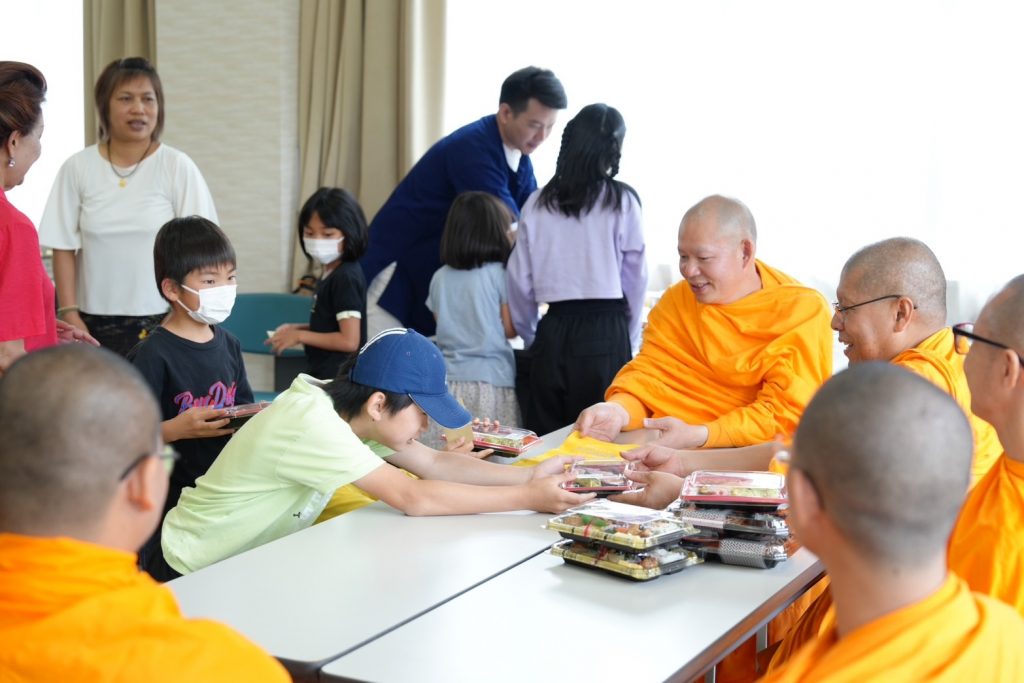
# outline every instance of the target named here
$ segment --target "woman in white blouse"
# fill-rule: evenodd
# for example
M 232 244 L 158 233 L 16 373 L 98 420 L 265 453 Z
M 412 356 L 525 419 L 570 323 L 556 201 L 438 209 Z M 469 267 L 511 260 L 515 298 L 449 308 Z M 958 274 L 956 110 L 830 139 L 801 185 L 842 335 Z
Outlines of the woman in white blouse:
M 174 217 L 199 215 L 218 222 L 212 196 L 197 166 L 186 154 L 159 142 L 165 115 L 162 85 L 155 69 L 145 58 L 135 57 L 114 61 L 104 69 L 95 86 L 100 142 L 70 157 L 63 165 L 55 181 L 40 224 L 40 243 L 53 249 L 53 266 L 59 318 L 92 334 L 103 345 L 123 356 L 160 321 L 168 309 L 155 281 L 152 252 L 154 237 L 161 226 Z

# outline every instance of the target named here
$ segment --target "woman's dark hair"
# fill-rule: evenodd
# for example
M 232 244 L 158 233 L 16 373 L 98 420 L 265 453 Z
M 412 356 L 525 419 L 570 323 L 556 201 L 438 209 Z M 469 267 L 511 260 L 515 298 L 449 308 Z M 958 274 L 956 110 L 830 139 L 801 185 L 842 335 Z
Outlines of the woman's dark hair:
M 186 276 L 194 270 L 227 264 L 236 266 L 236 257 L 233 247 L 224 232 L 210 220 L 199 216 L 173 218 L 162 226 L 156 235 L 153 252 L 155 277 L 158 289 L 163 297 L 162 283 L 165 278 L 182 285 Z
M 326 385 L 324 389 L 328 396 L 332 399 L 334 410 L 346 420 L 350 420 L 360 412 L 373 393 L 380 391 L 385 396 L 384 409 L 389 415 L 393 415 L 413 404 L 412 398 L 407 394 L 402 394 L 375 388 L 352 382 L 350 378 L 351 371 L 359 354 L 353 353 L 341 366 L 334 380 Z
M 13 61 L 0 61 L 0 145 L 6 144 L 11 134 L 17 132 L 24 136 L 29 134 L 39 122 L 41 115 L 41 104 L 45 99 L 47 88 L 46 80 L 41 72 L 33 66 L 25 63 Z
M 298 225 L 298 234 L 300 247 L 306 256 L 310 257 L 303 242 L 303 231 L 315 211 L 325 226 L 339 229 L 344 236 L 343 249 L 341 261 L 357 261 L 366 251 L 368 239 L 368 230 L 367 223 L 363 210 L 354 196 L 345 189 L 337 188 L 321 187 L 308 198 L 300 210 Z
M 98 77 L 94 90 L 94 96 L 98 117 L 98 136 L 100 141 L 105 142 L 110 140 L 110 101 L 116 89 L 125 82 L 141 77 L 149 78 L 158 104 L 157 120 L 151 136 L 152 141 L 158 141 L 163 130 L 165 117 L 165 106 L 161 80 L 154 66 L 144 57 L 128 57 L 111 62 Z
M 470 270 L 491 262 L 507 263 L 511 248 L 508 232 L 512 219 L 509 210 L 503 202 L 495 196 L 486 192 L 472 191 L 459 194 L 453 202 L 448 212 L 440 246 L 440 257 L 443 264 L 459 270 Z
M 567 105 L 567 98 L 562 84 L 552 71 L 531 66 L 518 70 L 507 77 L 503 83 L 500 91 L 499 104 L 507 103 L 515 115 L 527 110 L 530 98 L 535 99 L 543 105 L 551 109 L 565 109 Z
M 627 185 L 614 179 L 618 172 L 622 144 L 626 130 L 623 118 L 617 110 L 602 103 L 586 105 L 564 128 L 554 176 L 542 190 L 538 202 L 545 208 L 576 218 L 592 209 L 604 191 L 603 207 L 616 210 L 621 206 L 623 189 L 636 196 L 636 192 Z

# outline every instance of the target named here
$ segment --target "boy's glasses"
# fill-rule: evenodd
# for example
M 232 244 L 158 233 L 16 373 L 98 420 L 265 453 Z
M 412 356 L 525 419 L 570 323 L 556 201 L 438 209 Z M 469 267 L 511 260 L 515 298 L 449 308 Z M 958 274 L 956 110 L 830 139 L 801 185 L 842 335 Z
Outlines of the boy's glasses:
M 158 453 L 145 453 L 140 455 L 133 460 L 120 475 L 119 481 L 126 479 L 135 468 L 146 459 L 150 457 L 157 457 L 161 459 L 168 474 L 169 475 L 173 470 L 175 462 L 180 458 L 180 454 L 169 445 L 164 445 L 163 449 Z
M 1014 351 L 1017 356 L 1020 363 L 1024 367 L 1024 358 L 1011 347 L 1001 343 L 974 334 L 973 329 L 973 323 L 961 323 L 953 326 L 952 330 L 954 335 L 954 348 L 957 353 L 963 355 L 967 354 L 973 342 L 981 342 L 1001 349 Z

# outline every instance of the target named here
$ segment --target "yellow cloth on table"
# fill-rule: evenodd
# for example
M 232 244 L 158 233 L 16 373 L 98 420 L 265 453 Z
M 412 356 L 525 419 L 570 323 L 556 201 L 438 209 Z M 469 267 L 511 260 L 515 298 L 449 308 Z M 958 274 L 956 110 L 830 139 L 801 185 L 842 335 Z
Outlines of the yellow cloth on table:
M 1016 608 L 1024 616 L 1024 464 L 1003 455 L 968 495 L 950 540 L 948 556 L 950 570 L 965 579 L 972 589 L 999 599 Z
M 772 671 L 761 680 L 767 683 L 798 681 L 829 683 L 880 681 L 895 683 L 925 681 L 1024 681 L 1024 620 L 1009 607 L 985 596 L 973 593 L 964 581 L 951 573 L 938 591 L 924 600 L 881 617 L 838 640 L 834 625 L 793 655 L 785 665 Z
M 336 490 L 331 499 L 314 523 L 316 524 L 368 505 L 378 500 L 354 484 L 348 484 Z
M 995 430 L 990 424 L 971 413 L 971 396 L 964 371 L 964 356 L 955 352 L 952 329 L 947 327 L 937 332 L 913 348 L 899 354 L 890 361 L 894 364 L 903 367 L 927 379 L 953 397 L 968 417 L 973 432 L 975 447 L 972 465 L 971 485 L 976 484 L 994 464 L 1003 450 Z
M 185 619 L 171 591 L 136 569 L 136 555 L 67 538 L 43 538 L 0 533 L 0 679 L 7 681 L 253 681 L 274 681 L 282 683 L 292 680 L 280 664 L 258 647 L 224 625 L 206 619 Z
M 532 466 L 556 456 L 581 456 L 588 460 L 621 459 L 620 452 L 638 448 L 637 444 L 622 444 L 605 442 L 593 438 L 580 436 L 577 431 L 572 431 L 561 445 L 535 457 L 525 458 L 516 461 L 511 465 L 518 466 Z
M 816 390 L 832 374 L 832 351 L 831 310 L 821 294 L 759 261 L 757 265 L 763 288 L 731 304 L 707 305 L 698 302 L 685 280 L 668 289 L 650 314 L 639 354 L 621 369 L 606 392 L 606 400 L 622 404 L 631 416 L 627 429 L 640 429 L 644 418 L 670 416 L 695 425 L 706 425 L 709 431 L 706 447 L 746 446 L 770 440 L 778 434 L 791 437 L 802 412 Z

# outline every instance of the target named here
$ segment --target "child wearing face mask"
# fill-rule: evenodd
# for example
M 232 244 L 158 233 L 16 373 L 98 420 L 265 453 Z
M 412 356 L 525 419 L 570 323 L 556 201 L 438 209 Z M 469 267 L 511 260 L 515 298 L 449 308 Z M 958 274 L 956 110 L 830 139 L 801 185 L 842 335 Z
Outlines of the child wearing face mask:
M 144 377 L 158 399 L 163 417 L 162 438 L 165 443 L 172 444 L 181 456 L 170 477 L 164 513 L 174 507 L 183 489 L 194 485 L 196 479 L 207 471 L 232 434 L 224 408 L 253 402 L 238 339 L 219 326 L 230 314 L 236 294 L 236 256 L 228 238 L 213 222 L 198 216 L 171 219 L 159 230 L 154 242 L 154 270 L 158 289 L 171 308 L 159 326 L 129 352 L 128 358 Z M 155 553 L 159 556 L 160 540 L 158 531 L 139 552 L 139 565 L 146 570 Z
M 357 263 L 367 247 L 368 231 L 365 216 L 356 199 L 344 189 L 323 187 L 310 196 L 301 209 L 298 224 L 299 242 L 304 254 L 323 265 L 323 277 L 317 282 L 309 323 L 285 323 L 278 327 L 266 342 L 277 355 L 287 348 L 300 344 L 304 345 L 310 375 L 323 380 L 334 379 L 342 363 L 365 343 L 367 334 L 366 319 L 367 289 L 362 267 Z

